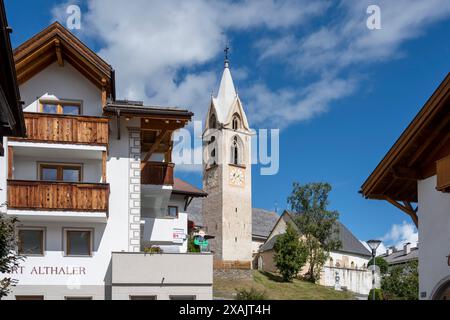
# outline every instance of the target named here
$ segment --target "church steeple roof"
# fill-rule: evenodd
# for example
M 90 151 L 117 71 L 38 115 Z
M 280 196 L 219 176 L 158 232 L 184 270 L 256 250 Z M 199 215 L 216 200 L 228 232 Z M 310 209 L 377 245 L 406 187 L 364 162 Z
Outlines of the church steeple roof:
M 220 122 L 224 122 L 227 117 L 230 110 L 237 97 L 237 93 L 234 84 L 231 74 L 229 65 L 228 54 L 228 47 L 225 51 L 226 55 L 225 59 L 224 70 L 220 84 L 219 90 L 216 98 L 213 99 L 213 100 L 218 116 Z

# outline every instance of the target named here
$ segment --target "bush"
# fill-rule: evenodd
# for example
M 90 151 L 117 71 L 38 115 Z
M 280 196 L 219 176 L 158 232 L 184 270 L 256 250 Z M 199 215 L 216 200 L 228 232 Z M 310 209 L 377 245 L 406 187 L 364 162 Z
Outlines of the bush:
M 368 300 L 373 300 L 373 291 L 375 290 L 375 300 L 383 300 L 383 294 L 381 289 L 375 289 L 371 289 L 368 297 Z
M 201 251 L 200 247 L 195 244 L 194 241 L 194 237 L 192 236 L 190 236 L 188 240 L 188 252 L 191 253 L 200 253 Z
M 146 247 L 143 249 L 144 253 L 149 254 L 162 254 L 163 252 L 163 251 L 160 247 L 154 246 L 150 246 L 152 247 Z
M 255 289 L 256 288 L 251 288 L 250 290 L 244 289 L 237 289 L 237 293 L 236 300 L 267 300 L 267 297 L 265 292 L 260 292 Z
M 384 258 L 380 257 L 377 257 L 375 258 L 376 266 L 379 267 L 381 275 L 382 274 L 386 274 L 389 266 L 387 262 Z M 372 265 L 373 265 L 373 259 L 371 259 L 368 264 L 368 267 Z
M 388 274 L 384 276 L 381 282 L 381 287 L 384 293 L 385 299 L 392 300 L 418 300 L 419 294 L 419 286 L 418 261 L 413 261 L 401 266 L 392 267 Z

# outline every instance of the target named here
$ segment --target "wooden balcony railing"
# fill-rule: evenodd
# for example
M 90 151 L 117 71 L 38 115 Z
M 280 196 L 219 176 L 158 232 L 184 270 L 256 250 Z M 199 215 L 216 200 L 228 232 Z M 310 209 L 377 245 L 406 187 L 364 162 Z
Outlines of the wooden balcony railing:
M 93 145 L 108 145 L 109 139 L 108 123 L 109 119 L 104 117 L 78 116 L 54 114 L 34 113 L 24 113 L 27 134 L 27 138 L 10 138 L 10 140 L 19 141 L 28 141 L 50 143 L 86 144 Z
M 78 183 L 54 182 L 42 181 L 8 180 L 8 208 L 22 210 L 57 211 L 72 211 L 103 212 L 108 211 L 110 184 Z
M 174 179 L 173 175 L 174 171 L 174 164 L 172 163 L 150 162 L 146 162 L 141 164 L 141 184 L 148 185 L 174 185 Z
M 436 188 L 438 191 L 445 192 L 450 192 L 450 156 L 449 156 L 437 161 L 436 165 L 437 179 L 437 184 Z

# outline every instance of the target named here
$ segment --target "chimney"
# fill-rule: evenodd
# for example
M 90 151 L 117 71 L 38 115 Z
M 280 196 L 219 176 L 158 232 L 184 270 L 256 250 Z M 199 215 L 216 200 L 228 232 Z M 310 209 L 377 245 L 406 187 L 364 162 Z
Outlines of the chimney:
M 386 251 L 386 253 L 388 256 L 392 254 L 393 252 L 393 248 L 392 247 L 388 247 Z
M 403 252 L 404 250 L 404 255 L 408 255 L 411 251 L 411 243 L 406 243 L 404 246 Z

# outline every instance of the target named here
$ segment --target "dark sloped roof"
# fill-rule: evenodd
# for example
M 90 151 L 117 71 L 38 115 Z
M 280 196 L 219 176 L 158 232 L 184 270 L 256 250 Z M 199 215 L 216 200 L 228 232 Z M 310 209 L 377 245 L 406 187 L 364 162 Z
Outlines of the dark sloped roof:
M 380 257 L 384 258 L 389 265 L 392 265 L 405 263 L 409 261 L 418 260 L 418 256 L 419 252 L 418 246 L 413 248 L 412 247 L 410 253 L 405 255 L 404 250 L 400 250 L 393 253 L 389 255 L 385 254 L 381 255 Z
M 278 220 L 279 216 L 275 212 L 269 211 L 262 209 L 253 208 L 252 215 L 252 236 L 260 238 L 267 238 Z M 203 199 L 199 198 L 192 199 L 192 201 L 187 210 L 188 214 L 188 219 L 194 222 L 195 225 L 199 226 L 203 226 L 204 224 L 202 212 Z
M 337 225 L 339 232 L 338 236 L 338 240 L 341 241 L 342 247 L 337 251 L 342 252 L 370 257 L 372 255 L 357 238 L 338 220 Z M 260 250 L 265 251 L 272 250 L 277 238 L 280 236 L 278 235 L 268 240 L 265 244 L 263 244 Z M 292 215 L 294 214 L 286 211 L 284 214 L 288 214 Z
M 339 232 L 339 239 L 342 245 L 340 250 L 337 251 L 367 256 L 371 256 L 371 254 L 367 248 L 355 237 L 349 229 L 338 220 Z
M 199 197 L 206 197 L 207 193 L 200 189 L 178 178 L 174 178 L 173 193 L 177 194 L 181 194 Z
M 269 251 L 273 249 L 275 244 L 277 240 L 281 234 L 277 235 L 276 235 L 271 238 L 262 245 L 259 250 L 261 251 L 259 252 Z
M 279 215 L 272 211 L 268 211 L 263 209 L 253 208 L 252 213 L 252 235 L 258 237 L 267 238 L 274 227 L 279 218 Z

